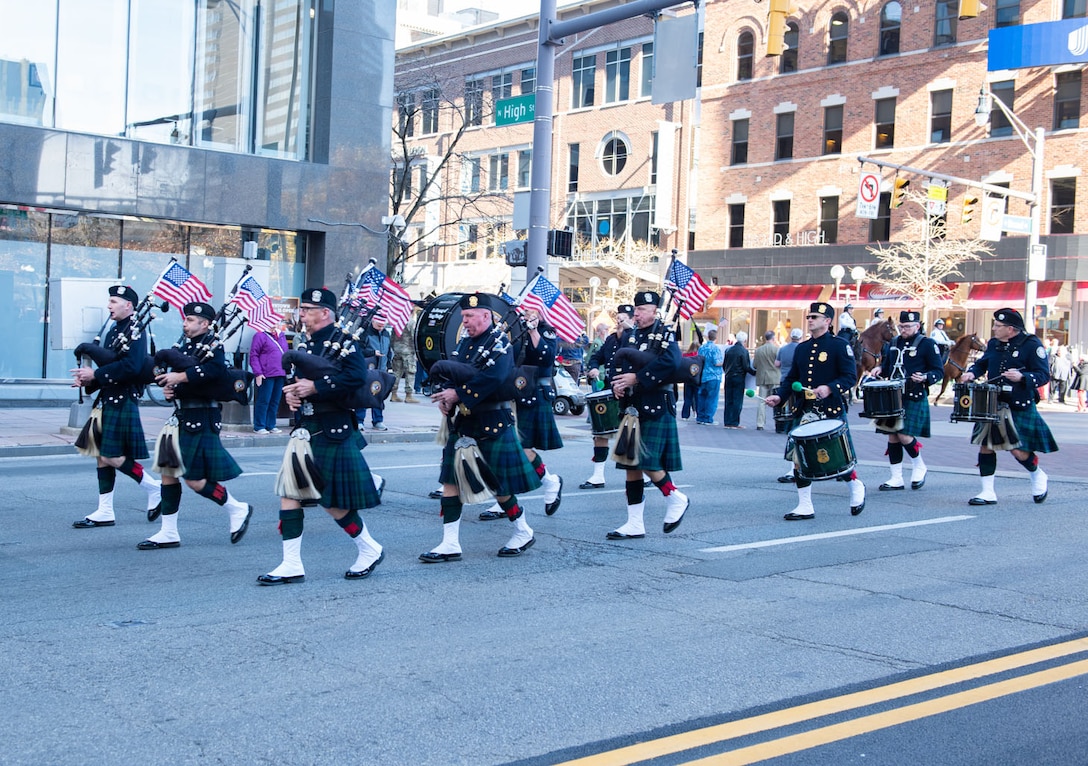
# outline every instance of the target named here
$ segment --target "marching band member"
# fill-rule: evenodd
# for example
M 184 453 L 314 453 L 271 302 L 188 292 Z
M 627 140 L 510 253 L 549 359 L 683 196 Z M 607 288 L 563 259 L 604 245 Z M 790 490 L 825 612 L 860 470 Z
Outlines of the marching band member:
M 267 586 L 304 582 L 305 572 L 301 558 L 301 546 L 304 524 L 304 507 L 321 505 L 355 543 L 357 550 L 356 562 L 343 574 L 347 580 L 367 578 L 384 559 L 384 548 L 373 539 L 358 510 L 380 505 L 381 488 L 377 486 L 361 450 L 366 446 L 351 401 L 356 391 L 366 383 L 366 365 L 362 353 L 355 351 L 332 360 L 336 372 L 311 379 L 299 377 L 284 388 L 287 403 L 296 416 L 295 427 L 307 431 L 316 473 L 324 479 L 320 499 L 302 501 L 281 496 L 279 513 L 283 552 L 282 563 L 269 573 L 258 576 L 258 583 Z M 337 296 L 325 288 L 311 288 L 304 291 L 300 300 L 301 321 L 309 338 L 299 348 L 319 355 L 333 336 Z
M 606 369 L 604 385 L 609 386 L 608 372 L 611 368 L 612 359 L 618 349 L 623 346 L 630 335 L 633 325 L 631 318 L 634 312 L 633 304 L 620 304 L 616 310 L 617 316 L 615 330 L 607 336 L 602 344 L 590 357 L 587 364 L 587 376 L 592 382 L 600 378 L 600 368 Z M 579 485 L 579 489 L 596 489 L 605 487 L 605 465 L 609 455 L 608 444 L 609 440 L 607 436 L 594 436 L 593 441 L 593 454 L 592 461 L 594 465 L 591 477 Z
M 1036 407 L 1036 390 L 1049 382 L 1049 370 L 1045 347 L 1036 335 L 1027 333 L 1022 315 L 1013 308 L 1001 308 L 994 313 L 993 334 L 984 353 L 960 378 L 960 382 L 969 383 L 981 376 L 999 385 L 998 401 L 999 423 L 975 423 L 971 443 L 979 445 L 978 462 L 982 488 L 979 494 L 968 501 L 971 506 L 995 505 L 997 501 L 994 485 L 997 459 L 995 450 L 1008 450 L 1030 474 L 1033 499 L 1038 505 L 1046 500 L 1048 493 L 1047 475 L 1039 466 L 1038 453 L 1058 452 L 1058 446 Z
M 231 544 L 239 542 L 246 533 L 253 507 L 235 499 L 222 483 L 242 474 L 241 468 L 223 446 L 220 438 L 221 408 L 216 398 L 228 376 L 222 345 L 216 345 L 211 358 L 203 361 L 204 351 L 216 339 L 209 328 L 216 312 L 208 303 L 192 302 L 184 306 L 183 336 L 185 341 L 178 351 L 195 359 L 198 363 L 183 370 L 175 370 L 158 375 L 155 380 L 164 390 L 164 397 L 175 402 L 178 434 L 178 452 L 184 471 L 182 477 L 192 490 L 228 511 Z M 164 472 L 162 482 L 162 511 L 160 531 L 136 546 L 140 550 L 155 550 L 179 547 L 178 518 L 182 489 L 178 477 Z
M 827 303 L 811 303 L 806 319 L 810 337 L 798 345 L 792 365 L 776 392 L 764 400 L 767 406 L 776 407 L 784 396 L 793 395 L 793 384 L 799 381 L 804 388 L 804 397 L 798 410 L 802 419 L 806 413 L 813 413 L 820 419 L 838 419 L 847 424 L 847 405 L 844 397 L 855 384 L 857 375 L 855 359 L 850 345 L 843 339 L 829 333 L 835 314 L 834 308 Z M 794 460 L 794 478 L 798 493 L 798 506 L 783 517 L 787 520 L 809 520 L 815 517 L 811 496 L 811 480 L 800 476 L 795 447 L 788 442 L 786 458 Z M 858 515 L 863 511 L 865 503 L 865 488 L 854 470 L 838 479 L 849 483 L 851 515 Z
M 116 361 L 92 369 L 82 366 L 71 371 L 75 386 L 101 387 L 94 406 L 101 418 L 101 442 L 98 446 L 97 469 L 99 492 L 98 508 L 92 513 L 72 525 L 79 529 L 115 526 L 113 496 L 117 470 L 136 481 L 147 493 L 147 519 L 154 522 L 161 510 L 160 482 L 147 472 L 139 461 L 149 458 L 137 403 L 142 389 L 140 376 L 147 357 L 147 339 L 141 334 L 124 350 L 119 351 Z M 134 310 L 140 299 L 131 286 L 117 285 L 109 288 L 108 312 L 115 324 L 107 334 L 102 344 L 104 348 L 113 348 L 117 338 L 130 334 Z
M 922 446 L 917 437 L 930 438 L 929 387 L 943 379 L 943 369 L 937 344 L 921 332 L 921 317 L 918 311 L 901 311 L 898 325 L 899 335 L 883 346 L 880 362 L 870 373 L 873 377 L 904 378 L 903 405 L 904 413 L 901 418 L 876 419 L 875 424 L 877 432 L 889 434 L 887 452 L 891 469 L 891 478 L 879 486 L 880 491 L 904 490 L 903 469 L 903 456 L 904 450 L 912 457 L 911 490 L 918 490 L 924 486 L 927 468 L 920 454 Z

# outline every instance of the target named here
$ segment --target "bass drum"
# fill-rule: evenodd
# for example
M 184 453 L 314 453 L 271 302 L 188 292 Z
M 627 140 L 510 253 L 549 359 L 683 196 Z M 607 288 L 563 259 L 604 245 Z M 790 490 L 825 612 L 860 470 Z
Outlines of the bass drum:
M 429 372 L 433 364 L 442 359 L 448 359 L 456 347 L 462 335 L 460 300 L 464 293 L 446 293 L 436 297 L 424 307 L 418 320 L 415 340 L 417 360 Z M 496 295 L 479 293 L 482 306 L 491 310 L 495 324 L 505 321 L 508 327 L 516 327 L 519 317 L 514 307 Z M 519 336 L 513 348 L 515 361 L 520 357 L 521 341 Z

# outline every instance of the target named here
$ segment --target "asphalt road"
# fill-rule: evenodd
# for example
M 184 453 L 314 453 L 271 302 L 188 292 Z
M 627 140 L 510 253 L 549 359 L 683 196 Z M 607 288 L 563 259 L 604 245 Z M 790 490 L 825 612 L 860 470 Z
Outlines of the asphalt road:
M 943 469 L 936 460 L 922 492 L 876 493 L 886 471 L 873 436 L 856 430 L 870 497 L 865 513 L 851 518 L 844 484 L 815 484 L 816 521 L 791 524 L 780 519 L 794 505 L 794 488 L 773 482 L 781 467 L 779 436 L 755 431 L 722 441 L 722 430 L 684 426 L 686 470 L 675 477 L 693 506 L 675 534 L 661 534 L 662 500 L 649 491 L 645 540 L 611 543 L 603 535 L 625 519 L 621 474 L 610 467 L 605 490 L 574 489 L 589 473 L 590 442 L 575 440 L 546 459 L 567 480 L 563 503 L 555 517 L 545 518 L 540 495 L 525 497 L 538 545 L 518 559 L 495 557 L 511 532 L 508 522 L 473 522 L 478 506 L 466 509 L 462 562 L 423 566 L 415 557 L 441 540 L 437 503 L 425 497 L 434 486 L 439 448 L 432 444 L 372 445 L 366 457 L 388 481 L 384 504 L 363 514 L 375 537 L 386 546 L 386 560 L 369 579 L 348 583 L 341 574 L 354 561 L 354 546 L 323 512 L 309 512 L 303 546 L 307 583 L 262 589 L 254 580 L 281 560 L 271 486 L 281 449 L 246 449 L 236 454 L 247 473 L 230 484 L 233 493 L 258 507 L 243 542 L 231 547 L 224 511 L 187 491 L 180 516 L 181 549 L 140 553 L 134 546 L 157 528 L 143 520 L 142 491 L 119 476 L 117 527 L 75 531 L 70 524 L 94 508 L 94 465 L 76 456 L 1 460 L 0 476 L 9 498 L 0 535 L 0 576 L 5 587 L 3 763 L 281 763 L 444 764 L 555 763 L 771 710 L 789 711 L 801 701 L 830 698 L 1068 638 L 1086 627 L 1084 482 L 1071 458 L 1086 440 L 1047 459 L 1055 478 L 1046 504 L 1033 505 L 1025 473 L 1009 460 L 999 462 L 999 506 L 980 510 L 965 505 L 978 483 L 970 460 Z M 1082 678 L 1075 676 L 1050 685 L 799 751 L 780 763 L 1020 763 L 999 736 L 1033 720 L 1024 700 L 1041 697 L 1048 740 L 1063 743 L 1045 763 L 1083 763 Z M 943 741 L 965 750 L 963 760 L 944 760 L 923 749 L 917 761 L 906 757 L 908 743 Z M 653 763 L 684 763 L 731 748 L 721 743 L 673 753 Z M 966 441 L 962 425 L 947 444 Z

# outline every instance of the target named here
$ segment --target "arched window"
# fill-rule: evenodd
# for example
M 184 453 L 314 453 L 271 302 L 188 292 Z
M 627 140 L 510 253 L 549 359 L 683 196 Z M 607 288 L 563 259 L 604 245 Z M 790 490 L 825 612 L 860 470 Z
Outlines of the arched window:
M 753 76 L 754 48 L 754 36 L 750 31 L 746 31 L 739 34 L 737 45 L 737 81 L 751 80 Z
M 847 62 L 847 42 L 849 30 L 849 19 L 846 13 L 840 11 L 831 16 L 829 34 L 828 64 L 832 65 Z
M 795 72 L 798 70 L 798 61 L 799 53 L 798 49 L 799 41 L 799 28 L 797 24 L 793 22 L 789 22 L 786 27 L 786 31 L 784 37 L 785 49 L 779 58 L 780 60 L 780 74 Z
M 606 174 L 612 176 L 619 174 L 625 166 L 629 155 L 629 148 L 624 139 L 613 134 L 606 138 L 601 153 L 601 160 L 603 169 Z
M 896 0 L 892 0 L 885 4 L 881 11 L 880 20 L 879 56 L 897 54 L 900 50 L 900 34 L 902 14 L 902 5 Z

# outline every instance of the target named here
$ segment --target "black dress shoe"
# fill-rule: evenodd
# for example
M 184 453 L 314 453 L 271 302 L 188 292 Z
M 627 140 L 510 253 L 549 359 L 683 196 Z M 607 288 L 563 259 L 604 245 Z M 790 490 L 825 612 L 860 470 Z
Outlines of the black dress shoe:
M 386 483 L 386 481 L 384 477 L 382 477 L 381 482 L 377 487 L 379 498 L 379 504 L 380 506 Z M 438 495 L 441 496 L 441 494 Z
M 865 507 L 865 501 L 863 500 L 859 505 L 855 506 L 851 506 L 850 513 L 851 511 L 851 515 L 856 516 L 862 513 Z
M 551 516 L 559 509 L 562 498 L 562 493 L 563 481 L 562 477 L 559 477 L 559 489 L 555 500 L 550 503 L 546 503 L 545 510 L 546 515 Z
M 519 555 L 531 548 L 535 543 L 535 537 L 534 537 L 520 547 L 515 548 L 502 547 L 498 552 L 498 557 L 514 557 Z
M 1036 504 L 1040 504 L 1044 502 L 1048 495 L 1048 490 L 1039 495 L 1033 495 L 1033 499 Z
M 994 500 L 989 500 L 979 497 L 974 497 L 968 500 L 968 504 L 972 506 L 981 506 L 996 505 L 998 501 Z
M 679 527 L 686 512 L 690 506 L 690 497 L 685 506 L 684 510 L 679 518 L 672 522 L 665 522 L 663 526 L 663 531 L 667 534 L 672 532 Z
M 640 539 L 645 538 L 645 534 L 625 534 L 614 530 L 607 533 L 606 538 L 610 540 Z
M 437 563 L 455 561 L 461 560 L 462 555 L 460 552 L 454 553 L 445 553 L 427 552 L 419 555 L 419 560 L 424 563 Z
M 267 586 L 296 583 L 300 583 L 305 581 L 305 575 L 287 576 L 276 576 L 269 574 L 263 574 L 258 576 L 257 580 L 260 585 Z
M 811 520 L 815 518 L 815 514 L 799 514 L 792 512 L 784 515 L 783 519 L 791 521 L 806 520 Z
M 230 533 L 230 540 L 231 544 L 236 544 L 243 538 L 247 531 L 253 511 L 252 505 L 247 505 L 247 514 L 240 528 L 235 531 Z
M 595 483 L 588 480 L 580 484 L 578 488 L 583 490 L 588 489 L 593 489 L 604 488 L 605 484 L 603 483 Z
M 384 549 L 377 558 L 371 565 L 360 571 L 347 570 L 344 575 L 345 579 L 362 579 L 368 577 L 374 570 L 384 559 Z
M 175 548 L 180 547 L 180 541 L 155 542 L 149 539 L 136 544 L 137 550 L 153 550 Z
M 428 495 L 429 498 L 434 499 L 441 499 L 443 495 L 442 490 L 432 490 Z
M 911 481 L 911 490 L 917 490 L 923 488 L 927 479 L 924 478 L 918 481 Z
M 488 510 L 480 513 L 478 517 L 480 521 L 490 521 L 508 518 L 506 512 L 501 510 L 497 511 Z
M 777 477 L 777 483 L 795 483 L 796 479 L 792 473 L 790 474 L 784 475 Z
M 892 485 L 888 483 L 882 483 L 878 488 L 879 491 L 897 491 L 905 489 L 905 485 Z
M 160 517 L 161 513 L 162 506 L 161 501 L 156 506 L 147 510 L 147 518 L 148 522 L 152 522 L 156 521 Z
M 75 528 L 85 528 L 106 527 L 115 526 L 115 520 L 103 521 L 96 521 L 89 518 L 85 518 L 75 522 L 71 525 Z

